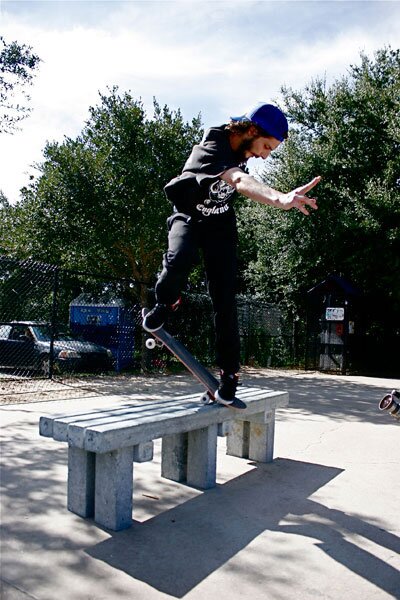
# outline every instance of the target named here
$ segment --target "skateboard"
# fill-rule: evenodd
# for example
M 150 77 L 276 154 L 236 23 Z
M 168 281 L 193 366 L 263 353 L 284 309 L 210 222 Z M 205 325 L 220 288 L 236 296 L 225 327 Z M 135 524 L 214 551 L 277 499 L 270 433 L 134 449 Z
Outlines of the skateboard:
M 218 380 L 199 362 L 191 354 L 184 345 L 168 333 L 163 327 L 153 332 L 146 332 L 153 337 L 148 338 L 145 344 L 148 349 L 152 349 L 165 346 L 186 368 L 206 389 L 200 397 L 200 402 L 205 405 L 213 403 L 229 408 L 238 409 L 244 409 L 248 406 L 244 402 L 237 398 L 235 398 L 233 403 L 228 406 L 220 403 L 215 398 L 215 393 L 218 388 L 219 384 Z M 144 308 L 141 313 L 143 317 L 147 314 L 148 309 Z

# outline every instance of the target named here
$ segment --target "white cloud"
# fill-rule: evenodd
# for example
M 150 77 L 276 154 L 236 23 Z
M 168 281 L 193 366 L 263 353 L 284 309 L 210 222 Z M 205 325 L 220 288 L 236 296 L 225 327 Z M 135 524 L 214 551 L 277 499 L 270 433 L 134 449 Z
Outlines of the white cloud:
M 153 95 L 162 104 L 181 109 L 188 120 L 201 111 L 206 125 L 221 122 L 232 114 L 240 114 L 256 101 L 278 97 L 281 84 L 300 89 L 313 77 L 326 75 L 329 83 L 345 72 L 348 66 L 359 61 L 359 51 L 371 52 L 388 43 L 395 47 L 400 24 L 400 4 L 382 3 L 371 13 L 374 3 L 342 2 L 188 2 L 62 3 L 29 3 L 30 7 L 43 11 L 29 14 L 16 11 L 19 3 L 4 3 L 14 5 L 14 12 L 3 11 L 2 35 L 8 40 L 14 39 L 31 45 L 43 60 L 31 90 L 33 114 L 22 125 L 22 131 L 12 136 L 0 136 L 0 187 L 11 201 L 17 201 L 19 188 L 27 183 L 31 164 L 40 159 L 46 140 L 62 140 L 64 135 L 74 137 L 79 133 L 88 114 L 89 106 L 97 104 L 99 91 L 106 92 L 107 86 L 119 85 L 122 90 L 131 90 L 134 96 L 142 98 L 146 108 L 151 112 Z

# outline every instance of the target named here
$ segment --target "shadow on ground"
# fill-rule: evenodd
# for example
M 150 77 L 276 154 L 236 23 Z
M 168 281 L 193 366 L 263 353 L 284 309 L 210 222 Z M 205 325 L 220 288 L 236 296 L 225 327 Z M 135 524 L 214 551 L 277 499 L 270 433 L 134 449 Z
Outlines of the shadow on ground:
M 134 520 L 131 529 L 117 533 L 101 530 L 89 520 L 81 519 L 66 511 L 66 446 L 31 433 L 38 428 L 38 415 L 46 412 L 43 405 L 39 408 L 17 407 L 14 422 L 2 427 L 2 488 L 4 552 L 2 558 L 3 574 L 9 580 L 22 582 L 26 590 L 34 590 L 46 585 L 50 572 L 40 563 L 54 556 L 61 566 L 75 575 L 108 587 L 115 597 L 127 597 L 123 579 L 109 577 L 112 572 L 124 574 L 172 597 L 181 598 L 222 567 L 240 574 L 243 584 L 268 581 L 280 583 L 283 589 L 296 589 L 299 573 L 309 571 L 315 557 L 297 549 L 306 547 L 323 554 L 388 594 L 398 595 L 399 574 L 388 562 L 381 559 L 369 548 L 374 544 L 394 554 L 400 552 L 399 538 L 385 529 L 385 519 L 371 518 L 331 508 L 317 501 L 319 492 L 342 474 L 343 470 L 335 467 L 280 458 L 269 465 L 250 465 L 251 470 L 202 494 L 180 485 L 178 491 L 169 481 L 160 479 L 158 459 L 145 466 L 153 472 L 135 483 L 134 503 L 144 505 L 146 493 L 153 488 L 159 498 L 156 515 L 141 522 Z M 264 377 L 248 374 L 246 383 L 290 392 L 290 407 L 280 412 L 280 420 L 288 420 L 315 415 L 335 420 L 394 425 L 394 419 L 377 411 L 377 402 L 384 391 L 377 387 L 343 381 L 290 376 Z M 136 398 L 150 400 L 155 397 L 187 391 L 189 378 L 176 382 L 171 378 L 163 378 L 149 390 L 131 389 Z M 125 388 L 119 400 L 128 401 L 132 392 Z M 23 558 L 23 552 L 30 557 L 37 556 L 37 566 Z M 307 540 L 307 545 L 295 544 L 295 535 Z M 100 569 L 99 564 L 108 565 L 108 569 Z M 62 411 L 68 411 L 67 402 Z
M 235 563 L 235 572 L 242 568 L 240 576 L 243 581 L 266 576 L 257 569 L 268 564 L 268 553 L 281 554 L 285 572 L 281 574 L 287 585 L 295 585 L 299 570 L 308 568 L 308 555 L 296 555 L 285 549 L 285 544 L 277 545 L 269 538 L 272 532 L 300 535 L 312 539 L 319 549 L 343 565 L 388 593 L 395 593 L 398 573 L 395 569 L 351 542 L 346 535 L 357 534 L 394 551 L 400 549 L 398 539 L 376 525 L 337 510 L 332 510 L 310 499 L 311 495 L 341 473 L 340 469 L 279 458 L 272 465 L 262 465 L 245 474 L 143 523 L 134 522 L 133 527 L 123 532 L 112 533 L 110 538 L 87 550 L 88 554 L 173 597 L 181 598 L 261 535 L 263 540 L 262 551 L 266 554 L 265 563 L 259 555 L 252 565 Z M 276 570 L 270 573 L 271 578 L 279 576 Z
M 282 411 L 283 418 L 290 418 L 290 412 L 294 413 L 296 417 L 300 414 L 312 414 L 325 416 L 335 421 L 343 421 L 343 419 L 360 422 L 365 422 L 377 424 L 392 424 L 396 421 L 390 415 L 379 410 L 378 405 L 383 395 L 388 392 L 388 388 L 353 382 L 347 379 L 308 377 L 304 374 L 300 377 L 292 376 L 266 376 L 261 373 L 249 373 L 245 378 L 245 383 L 249 385 L 260 385 L 268 387 L 274 390 L 289 391 L 290 407 Z

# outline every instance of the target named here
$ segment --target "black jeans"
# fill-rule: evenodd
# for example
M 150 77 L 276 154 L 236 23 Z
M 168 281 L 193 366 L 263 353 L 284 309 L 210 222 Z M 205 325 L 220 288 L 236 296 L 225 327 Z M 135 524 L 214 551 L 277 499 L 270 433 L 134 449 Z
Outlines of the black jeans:
M 208 291 L 212 300 L 216 339 L 216 362 L 220 368 L 229 373 L 235 373 L 239 370 L 240 356 L 240 343 L 238 327 L 236 300 L 237 254 L 237 231 L 234 217 L 219 223 L 207 223 L 207 218 L 199 222 L 181 213 L 175 213 L 167 221 L 169 230 L 168 241 L 168 248 L 163 260 L 163 269 L 157 282 L 155 291 L 157 302 L 171 305 L 177 300 L 185 286 L 192 266 L 198 261 L 200 249 L 203 255 Z

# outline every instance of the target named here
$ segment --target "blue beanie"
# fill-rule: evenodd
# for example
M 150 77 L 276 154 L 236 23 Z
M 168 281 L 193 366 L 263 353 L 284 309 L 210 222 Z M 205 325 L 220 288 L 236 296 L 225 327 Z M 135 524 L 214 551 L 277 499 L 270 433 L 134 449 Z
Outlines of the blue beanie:
M 259 103 L 243 115 L 238 117 L 231 117 L 231 121 L 250 121 L 263 129 L 266 133 L 282 142 L 288 136 L 288 122 L 283 112 L 276 106 L 269 104 Z

